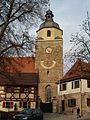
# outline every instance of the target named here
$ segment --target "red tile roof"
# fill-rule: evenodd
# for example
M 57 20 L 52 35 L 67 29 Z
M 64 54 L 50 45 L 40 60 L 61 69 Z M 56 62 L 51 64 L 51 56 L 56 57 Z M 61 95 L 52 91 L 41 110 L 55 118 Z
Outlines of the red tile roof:
M 0 75 L 0 85 L 7 86 L 9 85 L 14 86 L 26 86 L 24 85 L 29 86 L 37 86 L 38 84 L 39 77 L 37 73 L 4 73 L 4 75 Z
M 79 59 L 76 61 L 76 62 L 71 68 L 63 77 L 60 81 L 60 82 L 64 82 L 73 80 L 83 78 L 90 78 L 90 63 L 86 63 L 84 62 Z
M 9 72 L 13 72 L 11 73 L 16 72 L 31 73 L 35 73 L 36 72 L 35 67 L 35 58 L 33 57 L 10 57 L 6 58 L 2 58 L 2 66 L 0 62 L 0 64 L 1 68 L 0 66 L 0 71 L 4 72 L 3 71 Z M 1 59 L 0 61 L 1 63 Z
M 0 63 L 1 61 L 0 66 L 0 85 L 20 85 L 18 86 L 22 85 L 20 86 L 25 85 L 23 86 L 28 85 L 30 85 L 28 86 L 33 85 L 38 85 L 38 78 L 39 80 L 38 75 L 38 71 L 36 71 L 35 66 L 35 58 L 33 57 L 9 57 L 7 58 L 1 58 Z

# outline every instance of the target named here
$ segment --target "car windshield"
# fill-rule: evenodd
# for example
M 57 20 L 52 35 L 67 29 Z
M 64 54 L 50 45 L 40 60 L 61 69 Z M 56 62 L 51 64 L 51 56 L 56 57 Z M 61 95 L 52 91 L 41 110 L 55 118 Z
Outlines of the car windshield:
M 20 112 L 22 114 L 30 114 L 34 111 L 31 109 L 25 109 Z

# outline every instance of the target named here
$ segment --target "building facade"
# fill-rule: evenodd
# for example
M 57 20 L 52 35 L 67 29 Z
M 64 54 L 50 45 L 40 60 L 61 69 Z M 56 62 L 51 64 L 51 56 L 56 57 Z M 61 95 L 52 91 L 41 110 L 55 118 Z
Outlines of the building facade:
M 42 102 L 46 103 L 47 102 L 52 102 L 53 97 L 57 97 L 57 87 L 56 82 L 62 77 L 63 73 L 63 41 L 62 37 L 63 31 L 62 31 L 57 23 L 53 21 L 53 18 L 54 16 L 51 10 L 48 10 L 46 13 L 45 18 L 46 18 L 44 22 L 42 23 L 37 31 L 36 49 L 35 63 L 36 65 L 35 67 L 38 69 L 39 73 L 39 79 L 38 90 L 38 94 L 40 97 L 42 101 Z
M 34 108 L 38 107 L 37 102 L 38 104 L 38 99 L 42 101 L 44 103 L 52 103 L 53 98 L 57 98 L 57 83 L 56 85 L 57 80 L 61 79 L 63 75 L 63 40 L 62 38 L 63 32 L 60 28 L 59 26 L 53 19 L 54 16 L 51 10 L 47 10 L 49 11 L 46 11 L 45 20 L 40 26 L 38 30 L 37 31 L 37 35 L 35 53 L 36 51 L 35 57 L 11 57 L 2 59 L 2 63 L 4 63 L 1 68 L 0 69 L 0 110 L 7 111 L 11 111 L 16 109 L 19 110 L 29 107 Z
M 77 108 L 78 108 L 79 106 L 81 115 L 84 115 L 90 113 L 90 64 L 88 63 L 82 62 L 82 61 L 78 59 L 76 62 L 60 81 L 58 81 L 58 93 L 59 97 L 58 95 L 59 105 L 59 112 L 69 112 L 76 113 Z
M 37 106 L 38 86 L 38 82 L 39 78 L 38 74 L 35 69 L 35 60 L 34 58 L 26 57 L 28 58 L 22 57 L 15 57 L 13 58 L 4 58 L 4 64 L 5 62 L 3 69 L 1 69 L 0 78 L 0 111 L 18 111 L 22 110 L 24 108 L 36 108 Z

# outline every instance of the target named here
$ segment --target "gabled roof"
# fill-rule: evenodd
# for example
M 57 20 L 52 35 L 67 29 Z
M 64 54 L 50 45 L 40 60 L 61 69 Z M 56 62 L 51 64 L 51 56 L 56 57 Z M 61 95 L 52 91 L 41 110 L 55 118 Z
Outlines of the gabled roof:
M 71 81 L 77 79 L 85 78 L 88 79 L 90 78 L 90 63 L 86 63 L 82 61 L 81 61 L 79 58 L 76 62 L 71 68 L 63 77 L 60 81 L 60 82 L 64 82 Z
M 38 82 L 39 78 L 38 73 L 4 73 L 4 75 L 1 74 L 0 77 L 0 85 L 3 86 L 37 86 L 38 84 Z
M 4 72 L 2 71 L 7 72 L 13 72 L 11 73 L 15 72 L 13 73 L 17 72 L 30 73 L 35 73 L 36 72 L 35 67 L 35 58 L 33 57 L 10 57 L 4 58 L 6 57 L 2 58 L 1 58 L 0 62 L 3 62 L 1 63 L 0 64 L 0 72 Z
M 3 57 L 5 58 L 1 58 L 0 63 L 1 61 L 0 66 L 0 85 L 6 85 L 4 86 L 10 85 L 15 86 L 13 85 L 18 86 L 23 86 L 27 85 L 28 86 L 32 85 L 32 86 L 36 85 L 37 87 L 39 78 L 38 76 L 38 72 L 35 68 L 35 58 L 33 57 L 7 57 L 9 58 Z

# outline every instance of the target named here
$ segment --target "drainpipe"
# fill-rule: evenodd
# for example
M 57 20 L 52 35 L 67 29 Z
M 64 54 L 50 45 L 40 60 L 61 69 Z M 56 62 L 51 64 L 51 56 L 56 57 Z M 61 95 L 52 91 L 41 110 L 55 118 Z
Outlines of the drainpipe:
M 82 96 L 83 98 L 82 93 L 82 79 L 80 79 L 80 90 L 81 102 L 81 116 L 83 116 L 82 107 Z
M 60 96 L 59 103 L 59 113 L 62 113 L 62 89 L 60 85 L 61 85 L 61 81 L 59 81 L 59 92 Z

